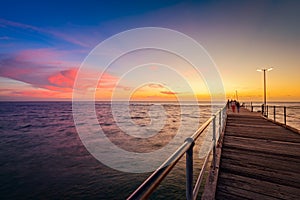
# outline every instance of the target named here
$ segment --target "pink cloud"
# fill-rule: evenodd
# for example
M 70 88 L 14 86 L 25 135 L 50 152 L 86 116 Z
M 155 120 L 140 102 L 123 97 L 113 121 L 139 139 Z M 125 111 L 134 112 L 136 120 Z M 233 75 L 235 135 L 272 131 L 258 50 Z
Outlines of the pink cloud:
M 68 69 L 70 70 L 66 70 L 60 71 L 55 74 L 48 77 L 48 79 L 49 83 L 55 86 L 65 88 L 73 88 L 75 78 L 77 73 L 77 69 Z M 49 90 L 49 87 L 48 88 Z
M 51 91 L 71 91 L 77 71 L 76 67 L 70 65 L 70 63 L 65 61 L 55 60 L 59 55 L 59 52 L 56 52 L 51 49 L 39 49 L 35 50 L 28 50 L 19 52 L 16 56 L 10 56 L 0 55 L 0 76 L 23 82 L 31 85 L 35 88 L 42 88 L 47 89 Z M 79 66 L 79 63 L 75 64 L 71 64 Z M 53 60 L 49 59 L 53 57 Z M 60 63 L 56 65 L 55 63 Z M 65 69 L 60 69 L 63 67 Z
M 68 70 L 76 68 L 81 64 L 79 63 L 64 61 L 60 60 L 61 52 L 50 49 L 30 49 L 19 52 L 15 55 L 8 56 L 6 55 L 0 55 L 0 76 L 20 81 L 34 85 L 38 87 L 44 85 L 49 85 L 49 76 L 59 72 L 61 72 L 64 77 L 71 79 L 77 74 L 73 71 L 68 71 Z M 52 82 L 51 83 L 55 80 L 51 78 Z
M 117 85 L 118 80 L 119 82 L 119 77 L 115 76 L 112 75 L 106 72 L 107 73 L 104 73 L 99 81 L 98 86 L 98 88 L 102 89 L 106 88 L 104 89 L 109 89 L 111 90 L 115 88 L 123 89 L 123 90 L 127 91 L 131 89 L 130 87 L 123 85 Z
M 157 70 L 159 68 L 156 66 L 150 66 L 149 68 L 152 70 Z
M 78 70 L 77 68 L 73 68 L 67 70 L 59 71 L 52 75 L 48 77 L 48 80 L 51 86 L 44 86 L 48 89 L 54 90 L 58 90 L 70 88 L 73 88 L 74 83 Z M 97 87 L 101 89 L 111 89 L 116 88 L 114 87 L 125 89 L 123 90 L 128 90 L 131 88 L 122 85 L 118 85 L 116 86 L 116 84 L 120 77 L 114 76 L 106 72 L 101 77 Z M 89 77 L 94 77 L 89 75 L 95 72 L 84 72 L 86 73 L 81 75 L 84 76 L 80 78 Z M 85 89 L 88 87 L 93 87 L 91 86 L 84 86 L 80 89 Z

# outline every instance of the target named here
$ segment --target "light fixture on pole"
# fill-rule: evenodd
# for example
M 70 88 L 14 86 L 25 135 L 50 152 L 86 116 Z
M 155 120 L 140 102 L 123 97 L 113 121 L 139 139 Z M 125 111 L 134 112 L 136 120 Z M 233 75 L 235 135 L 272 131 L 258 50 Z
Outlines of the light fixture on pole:
M 257 71 L 265 73 L 264 74 L 264 105 L 263 103 L 264 107 L 265 107 L 267 103 L 266 102 L 266 71 L 270 71 L 274 68 L 267 68 L 269 69 L 264 68 L 262 69 L 257 69 Z

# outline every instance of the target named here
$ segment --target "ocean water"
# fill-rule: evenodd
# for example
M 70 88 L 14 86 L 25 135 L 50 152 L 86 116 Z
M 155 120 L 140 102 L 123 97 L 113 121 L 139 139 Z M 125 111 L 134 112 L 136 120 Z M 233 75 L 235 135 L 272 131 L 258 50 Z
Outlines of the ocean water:
M 105 165 L 93 157 L 84 146 L 76 130 L 72 112 L 72 102 L 0 102 L 0 199 L 125 199 L 152 173 L 132 173 L 119 171 Z M 174 103 L 163 103 L 156 109 L 156 103 L 134 103 L 129 106 L 130 121 L 139 126 L 144 132 L 143 138 L 129 137 L 126 131 L 133 133 L 137 131 L 132 123 L 128 123 L 128 115 L 124 114 L 124 104 L 116 105 L 116 112 L 112 115 L 110 103 L 104 102 L 97 102 L 95 106 L 97 119 L 107 137 L 113 143 L 125 151 L 143 153 L 148 153 L 162 148 L 170 142 L 182 124 L 186 124 L 185 134 L 175 145 L 179 146 L 187 135 L 191 135 L 194 131 L 194 126 L 198 127 L 210 117 L 212 112 L 221 107 L 220 105 L 212 108 L 210 104 L 204 104 L 199 106 L 187 104 L 181 105 Z M 158 188 L 151 197 L 151 199 L 185 199 L 185 161 L 183 156 L 179 163 Z M 210 140 L 211 126 L 197 142 L 194 148 L 194 171 L 198 172 L 203 161 L 201 155 L 205 154 L 205 143 Z M 299 125 L 300 109 L 293 111 L 288 111 L 290 116 L 295 117 L 288 120 L 290 124 Z M 150 131 L 155 134 L 158 129 L 160 138 L 145 136 Z M 149 165 L 157 158 L 148 157 Z M 156 110 L 164 110 L 164 117 Z M 142 129 L 150 126 L 154 120 L 155 124 L 148 129 Z M 294 108 L 297 108 L 300 104 L 293 104 Z M 82 106 L 83 112 L 86 107 Z
M 76 131 L 73 118 L 71 102 L 0 102 L 0 199 L 125 199 L 152 173 L 129 173 L 116 170 L 103 164 L 92 156 L 83 145 Z M 165 110 L 164 123 L 159 131 L 162 136 L 158 141 L 153 137 L 138 140 L 134 137 L 126 138 L 115 122 L 112 116 L 109 103 L 98 102 L 95 106 L 98 120 L 105 133 L 110 140 L 124 150 L 142 153 L 154 151 L 165 146 L 176 132 L 183 121 L 192 127 L 196 124 L 198 126 L 210 117 L 211 106 L 207 104 L 199 106 L 199 112 L 195 112 L 196 108 L 192 105 L 163 104 L 161 108 Z M 181 161 L 153 195 L 152 199 L 166 199 L 177 198 L 181 199 L 185 197 L 185 162 Z M 142 103 L 130 104 L 131 120 L 142 127 L 148 124 L 158 116 L 151 116 L 151 107 L 156 104 Z M 199 169 L 202 161 L 195 152 L 195 169 Z M 118 109 L 120 112 L 118 117 L 125 123 L 125 115 L 122 119 L 122 110 L 124 106 L 120 104 Z M 190 135 L 195 131 L 187 129 L 186 133 Z M 135 131 L 129 124 L 129 131 Z M 183 142 L 184 138 L 178 142 L 178 146 Z M 200 150 L 198 142 L 195 150 Z M 151 160 L 156 158 L 147 158 Z

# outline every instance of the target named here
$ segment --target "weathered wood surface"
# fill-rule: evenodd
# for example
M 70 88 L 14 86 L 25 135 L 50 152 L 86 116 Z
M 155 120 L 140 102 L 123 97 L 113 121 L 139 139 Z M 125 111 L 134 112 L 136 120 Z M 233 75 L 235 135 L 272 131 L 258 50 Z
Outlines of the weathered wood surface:
M 252 113 L 243 108 L 240 113 L 235 113 L 229 112 L 224 136 L 216 193 L 215 199 L 275 199 L 300 199 L 300 135 L 273 123 L 263 118 L 257 113 Z

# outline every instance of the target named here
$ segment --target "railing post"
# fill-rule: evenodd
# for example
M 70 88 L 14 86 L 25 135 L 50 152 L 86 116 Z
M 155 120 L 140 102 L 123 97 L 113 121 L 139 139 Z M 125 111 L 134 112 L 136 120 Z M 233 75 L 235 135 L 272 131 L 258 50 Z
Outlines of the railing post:
M 266 109 L 266 116 L 268 119 L 268 108 L 269 106 L 267 104 Z
M 261 107 L 262 113 L 262 115 L 265 116 L 264 105 L 263 103 Z
M 193 149 L 194 143 L 192 140 L 192 143 L 189 149 L 187 150 L 186 155 L 186 199 L 188 200 L 192 200 L 193 198 Z M 190 139 L 192 138 L 187 138 Z
M 213 122 L 213 139 L 212 137 L 213 143 L 213 169 L 215 169 L 216 165 L 216 125 L 215 121 L 216 119 L 216 115 L 214 115 Z
M 221 110 L 219 113 L 219 132 L 218 136 L 220 136 L 221 132 Z
M 286 126 L 286 106 L 284 106 L 284 123 Z
M 253 106 L 251 104 L 251 112 L 253 112 Z
M 222 117 L 223 122 L 222 125 L 222 129 L 224 127 L 226 114 L 227 111 L 224 107 L 223 112 L 223 117 L 222 115 L 223 119 Z
M 274 119 L 274 123 L 276 120 L 276 106 L 274 106 L 274 113 L 273 111 Z

